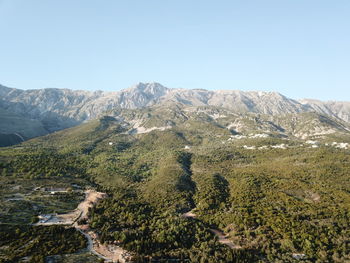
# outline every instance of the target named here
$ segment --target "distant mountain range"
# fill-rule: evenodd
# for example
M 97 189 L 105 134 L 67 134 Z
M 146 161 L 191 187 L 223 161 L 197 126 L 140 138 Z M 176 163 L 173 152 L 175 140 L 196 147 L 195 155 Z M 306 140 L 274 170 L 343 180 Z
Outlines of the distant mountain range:
M 97 118 L 106 113 L 120 109 L 140 109 L 154 106 L 179 105 L 183 107 L 198 107 L 209 106 L 228 110 L 233 113 L 240 114 L 259 114 L 276 117 L 281 115 L 307 113 L 314 112 L 334 119 L 334 121 L 350 122 L 350 102 L 321 101 L 305 99 L 299 101 L 288 98 L 276 92 L 225 90 L 210 91 L 201 89 L 172 89 L 165 87 L 158 83 L 140 83 L 132 87 L 117 92 L 72 90 L 66 89 L 46 89 L 24 90 L 0 86 L 0 145 L 10 145 L 31 138 L 74 126 L 86 121 Z

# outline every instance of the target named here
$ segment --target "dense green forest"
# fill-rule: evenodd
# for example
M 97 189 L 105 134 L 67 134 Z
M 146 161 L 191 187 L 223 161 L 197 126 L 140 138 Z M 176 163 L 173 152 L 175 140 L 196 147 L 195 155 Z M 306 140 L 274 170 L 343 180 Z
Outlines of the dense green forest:
M 22 185 L 21 191 L 38 186 L 60 185 L 73 188 L 68 182 L 91 187 L 108 194 L 107 198 L 101 201 L 89 211 L 90 227 L 99 234 L 101 243 L 116 243 L 127 250 L 133 252 L 135 262 L 164 262 L 172 260 L 179 262 L 297 262 L 296 255 L 301 255 L 303 262 L 345 262 L 350 259 L 350 151 L 323 146 L 312 148 L 298 141 L 278 137 L 246 139 L 237 143 L 225 143 L 231 134 L 219 126 L 193 122 L 165 131 L 154 131 L 143 134 L 126 134 L 125 129 L 112 119 L 103 119 L 40 138 L 9 148 L 3 148 L 0 152 L 0 181 L 9 187 L 1 190 L 1 202 L 5 204 L 9 194 L 18 193 L 13 188 L 17 185 Z M 13 262 L 25 256 L 32 256 L 32 262 L 38 262 L 48 255 L 72 253 L 86 247 L 86 239 L 75 230 L 61 227 L 36 227 L 28 225 L 35 212 L 23 214 L 28 220 L 12 218 L 10 210 L 2 209 L 0 216 L 0 258 Z M 238 248 L 232 249 L 220 243 L 210 229 L 222 230 Z M 246 150 L 242 144 L 275 145 L 282 143 L 289 145 L 286 149 L 268 148 L 261 150 Z M 71 206 L 67 205 L 61 208 L 67 210 L 78 203 L 81 197 L 68 195 L 60 201 L 72 200 Z M 196 218 L 187 218 L 182 215 L 191 210 Z M 34 204 L 39 198 L 29 200 Z M 9 217 L 13 223 L 9 225 Z
M 22 257 L 31 256 L 29 262 L 37 263 L 40 262 L 45 262 L 45 256 L 52 255 L 59 253 L 70 253 L 77 252 L 79 249 L 83 249 L 87 246 L 87 242 L 84 237 L 73 228 L 67 228 L 60 226 L 51 226 L 39 227 L 16 225 L 0 225 L 0 237 L 1 235 L 0 244 L 1 249 L 0 252 L 0 262 L 13 263 L 18 262 Z

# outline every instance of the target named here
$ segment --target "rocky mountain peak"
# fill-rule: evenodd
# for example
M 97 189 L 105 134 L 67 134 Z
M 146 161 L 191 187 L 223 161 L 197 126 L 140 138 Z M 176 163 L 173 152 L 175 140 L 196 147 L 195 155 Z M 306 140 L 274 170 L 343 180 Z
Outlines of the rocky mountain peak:
M 158 97 L 162 96 L 167 93 L 170 89 L 169 89 L 165 87 L 159 83 L 155 82 L 147 83 L 139 82 L 139 83 L 126 90 L 126 91 L 131 92 L 142 92 L 146 94 L 151 95 Z
M 205 106 L 224 108 L 236 113 L 255 113 L 275 116 L 283 114 L 292 114 L 306 112 L 315 112 L 331 116 L 345 121 L 350 122 L 350 102 L 323 102 L 315 100 L 306 100 L 298 101 L 288 98 L 277 92 L 226 90 L 180 89 L 170 89 L 156 82 L 149 83 L 139 83 L 127 89 L 115 92 L 60 89 L 41 89 L 23 90 L 5 87 L 0 85 L 0 109 L 17 115 L 19 119 L 27 119 L 41 122 L 43 127 L 49 132 L 55 131 L 76 125 L 82 122 L 96 118 L 105 112 L 115 109 L 138 109 L 155 105 L 163 105 L 176 104 L 196 107 Z

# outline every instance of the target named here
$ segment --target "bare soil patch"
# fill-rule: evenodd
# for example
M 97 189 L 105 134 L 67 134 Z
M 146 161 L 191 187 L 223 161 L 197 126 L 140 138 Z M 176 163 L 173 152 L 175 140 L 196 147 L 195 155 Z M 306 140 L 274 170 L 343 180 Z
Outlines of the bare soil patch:
M 236 245 L 228 238 L 228 235 L 225 235 L 221 230 L 215 229 L 210 229 L 210 231 L 218 237 L 218 239 L 219 243 L 223 244 L 231 248 L 232 249 L 239 249 L 243 247 Z M 183 214 L 182 213 L 182 217 L 187 218 L 196 218 L 196 215 L 192 210 Z

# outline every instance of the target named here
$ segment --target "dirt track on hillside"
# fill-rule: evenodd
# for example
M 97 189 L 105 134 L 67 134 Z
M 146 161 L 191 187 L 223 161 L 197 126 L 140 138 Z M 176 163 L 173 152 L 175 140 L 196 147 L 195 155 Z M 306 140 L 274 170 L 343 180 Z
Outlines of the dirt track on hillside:
M 88 220 L 88 213 L 90 208 L 100 200 L 107 197 L 106 193 L 99 192 L 92 190 L 87 190 L 85 200 L 78 205 L 77 210 L 80 211 L 80 215 L 74 224 L 74 227 L 86 237 L 88 241 L 88 250 L 100 258 L 108 262 L 119 262 L 123 263 L 127 261 L 130 257 L 130 253 L 122 248 L 118 246 L 110 244 L 101 244 L 97 234 L 89 229 L 89 224 L 83 225 L 78 225 L 78 221 L 82 219 Z
M 88 242 L 87 250 L 98 257 L 108 262 L 119 262 L 123 263 L 128 261 L 131 257 L 130 253 L 122 248 L 116 245 L 108 244 L 101 244 L 99 240 L 98 236 L 95 232 L 90 230 L 89 223 L 84 225 L 80 225 L 77 223 L 83 219 L 88 222 L 89 220 L 88 216 L 89 208 L 93 207 L 99 201 L 107 197 L 108 196 L 104 193 L 89 189 L 85 191 L 85 198 L 77 207 L 74 211 L 64 214 L 54 215 L 48 220 L 44 222 L 40 222 L 35 225 L 70 225 L 74 226 L 77 230 L 85 236 Z
M 235 244 L 229 239 L 228 239 L 227 235 L 224 234 L 221 230 L 217 229 L 209 229 L 210 231 L 218 237 L 218 242 L 227 246 L 231 248 L 232 249 L 239 249 L 242 247 L 240 246 Z M 192 210 L 190 211 L 183 214 L 182 213 L 182 217 L 187 218 L 196 218 L 196 214 L 192 212 Z

